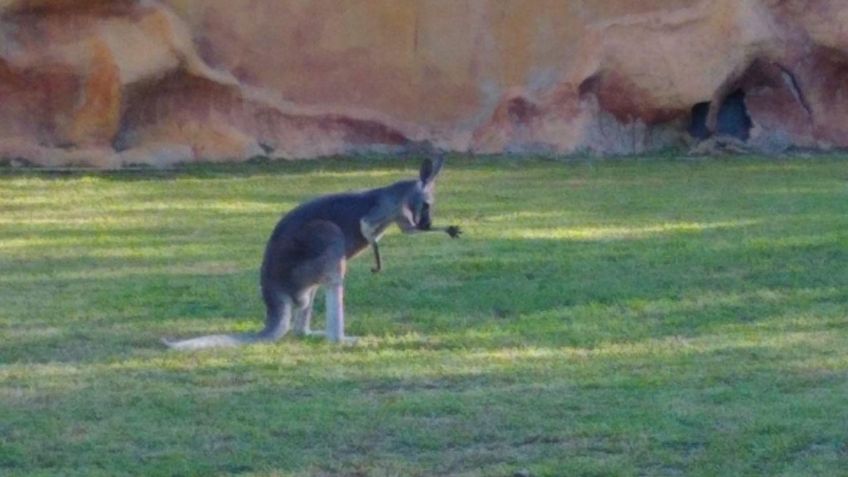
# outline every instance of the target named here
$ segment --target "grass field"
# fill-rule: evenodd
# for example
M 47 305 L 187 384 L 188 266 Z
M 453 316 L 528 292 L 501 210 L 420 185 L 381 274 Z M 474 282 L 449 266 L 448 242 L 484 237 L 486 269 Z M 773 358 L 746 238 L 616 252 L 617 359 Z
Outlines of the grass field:
M 352 476 L 531 475 L 755 476 L 848 475 L 848 157 L 766 159 L 753 157 L 726 160 L 555 161 L 451 158 L 440 181 L 435 223 L 463 225 L 464 237 L 387 235 L 382 243 L 385 271 L 372 276 L 370 254 L 351 262 L 346 292 L 349 333 L 364 337 L 356 347 L 333 347 L 319 340 L 285 339 L 277 344 L 190 353 L 165 351 L 159 338 L 259 329 L 264 311 L 258 292 L 258 266 L 266 239 L 281 213 L 305 198 L 328 192 L 376 186 L 416 174 L 417 162 L 360 159 L 188 167 L 177 171 L 61 174 L 0 171 L 0 475 L 348 475 Z

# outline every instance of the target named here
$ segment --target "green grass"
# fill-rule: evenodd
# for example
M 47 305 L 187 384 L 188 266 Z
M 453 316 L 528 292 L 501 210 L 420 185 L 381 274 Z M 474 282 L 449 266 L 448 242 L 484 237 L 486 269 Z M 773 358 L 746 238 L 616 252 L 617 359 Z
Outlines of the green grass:
M 171 172 L 49 174 L 5 170 L 0 176 L 0 475 L 511 475 L 525 468 L 535 475 L 753 476 L 848 475 L 848 160 L 840 157 L 771 160 L 754 157 L 729 160 L 650 160 L 578 162 L 451 158 L 440 181 L 435 223 L 463 225 L 463 239 L 390 233 L 383 241 L 384 273 L 372 276 L 370 254 L 351 262 L 346 291 L 349 334 L 365 337 L 356 347 L 342 347 L 288 338 L 277 344 L 190 353 L 166 352 L 158 338 L 258 329 L 264 312 L 258 292 L 258 266 L 267 236 L 281 213 L 305 198 L 328 192 L 376 186 L 415 174 L 417 164 L 393 159 L 194 166 Z

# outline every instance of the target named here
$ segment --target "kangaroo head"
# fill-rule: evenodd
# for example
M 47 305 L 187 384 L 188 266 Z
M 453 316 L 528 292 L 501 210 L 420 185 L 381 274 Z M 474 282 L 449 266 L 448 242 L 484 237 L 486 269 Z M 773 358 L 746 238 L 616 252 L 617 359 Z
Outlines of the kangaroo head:
M 412 181 L 403 199 L 399 216 L 397 222 L 401 229 L 408 231 L 412 229 L 428 230 L 432 227 L 431 211 L 435 198 L 435 180 L 444 164 L 444 155 L 439 155 L 434 159 L 428 158 L 421 164 L 418 181 Z

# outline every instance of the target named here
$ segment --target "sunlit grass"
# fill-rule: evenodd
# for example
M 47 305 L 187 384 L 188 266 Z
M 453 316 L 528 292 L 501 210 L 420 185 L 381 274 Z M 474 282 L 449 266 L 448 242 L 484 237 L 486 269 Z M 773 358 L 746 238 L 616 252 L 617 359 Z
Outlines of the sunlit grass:
M 314 339 L 194 353 L 165 352 L 159 338 L 258 329 L 263 311 L 258 292 L 258 265 L 267 236 L 283 210 L 320 193 L 372 187 L 415 175 L 417 164 L 392 158 L 188 167 L 177 171 L 60 174 L 2 171 L 0 191 L 0 475 L 511 475 L 525 468 L 535 475 L 840 475 L 848 463 L 848 164 L 843 158 L 777 160 L 758 158 L 700 161 L 650 160 L 603 163 L 492 159 L 451 158 L 439 185 L 436 223 L 463 225 L 463 239 L 390 233 L 383 242 L 385 272 L 373 276 L 368 254 L 351 263 L 346 290 L 349 332 L 363 338 L 356 347 L 336 347 Z
M 701 223 L 665 223 L 641 227 L 586 227 L 568 228 L 562 227 L 558 228 L 520 229 L 514 231 L 510 237 L 526 239 L 590 240 L 636 239 L 665 234 L 674 234 L 684 232 L 697 232 L 712 229 L 740 227 L 753 224 L 753 221 L 735 221 L 731 222 Z

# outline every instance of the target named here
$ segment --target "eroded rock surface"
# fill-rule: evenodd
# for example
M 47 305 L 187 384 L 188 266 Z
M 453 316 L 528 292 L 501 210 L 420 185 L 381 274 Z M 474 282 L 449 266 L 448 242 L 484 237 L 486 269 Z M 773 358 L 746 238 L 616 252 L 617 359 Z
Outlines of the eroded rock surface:
M 104 167 L 206 160 L 241 160 L 257 155 L 298 158 L 362 151 L 398 151 L 424 139 L 453 151 L 631 154 L 684 145 L 723 134 L 744 142 L 747 147 L 776 153 L 789 147 L 824 149 L 848 146 L 848 29 L 848 1 L 831 0 L 599 0 L 590 2 L 551 0 L 351 0 L 275 1 L 183 0 L 0 0 L 0 157 L 50 166 L 85 164 Z

